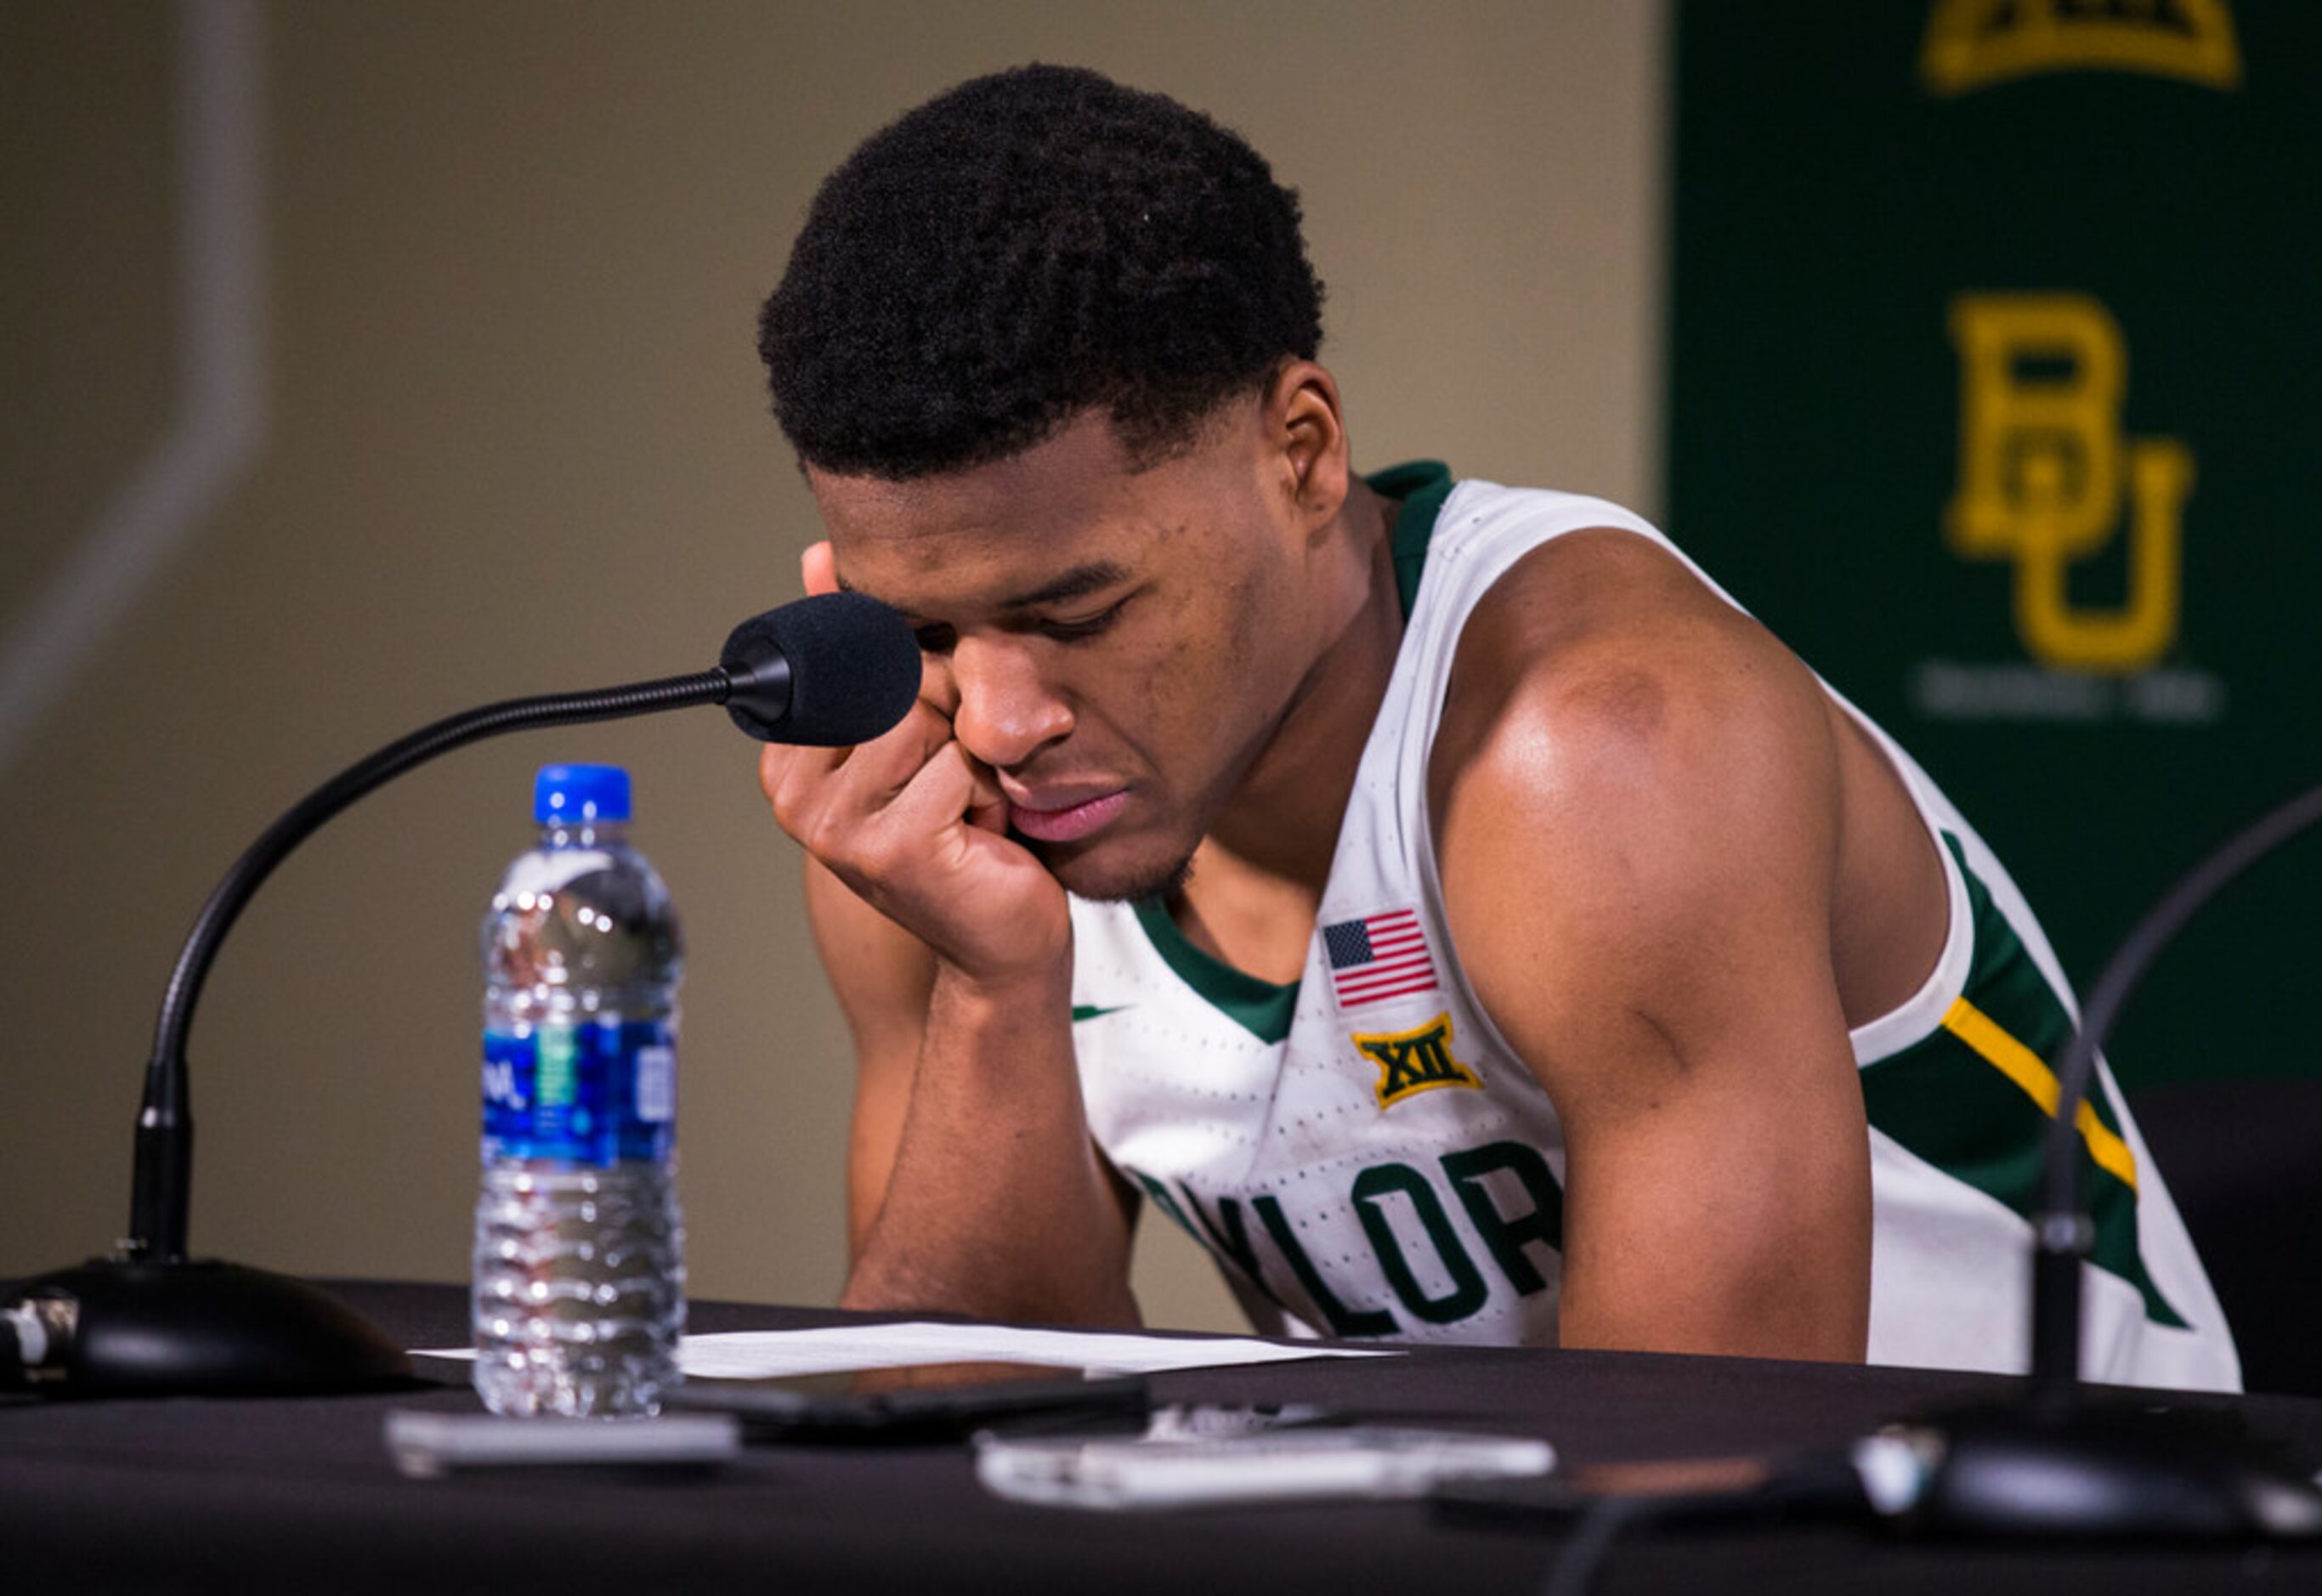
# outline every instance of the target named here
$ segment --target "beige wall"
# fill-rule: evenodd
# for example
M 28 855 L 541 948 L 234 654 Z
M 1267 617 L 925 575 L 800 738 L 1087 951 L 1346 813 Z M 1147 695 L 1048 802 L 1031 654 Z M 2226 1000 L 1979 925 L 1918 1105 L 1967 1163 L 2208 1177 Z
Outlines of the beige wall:
M 109 1244 L 124 1222 L 131 1123 L 155 1003 L 178 941 L 216 875 L 279 809 L 342 764 L 431 717 L 487 699 L 702 668 L 734 620 L 791 596 L 814 513 L 764 413 L 752 324 L 817 179 L 868 131 L 957 78 L 1030 59 L 1086 63 L 1178 96 L 1241 129 L 1305 196 L 1312 252 L 1330 289 L 1327 344 L 1364 465 L 1432 452 L 1467 473 L 1587 489 L 1654 507 L 1663 5 L 1617 0 L 1386 4 L 279 5 L 255 10 L 259 299 L 265 428 L 166 560 L 150 549 L 82 588 L 86 625 L 53 632 L 73 570 L 184 409 L 178 14 L 165 5 L 17 0 L 0 9 L 0 653 L 21 688 L 28 638 L 81 638 L 86 678 L 0 736 L 0 1276 L 63 1263 Z M 453 1280 L 465 1276 L 477 1095 L 475 919 L 502 862 L 527 842 L 528 772 L 551 757 L 622 760 L 635 769 L 642 841 L 668 877 L 690 930 L 680 1134 L 698 1293 L 818 1303 L 836 1291 L 846 1045 L 796 907 L 794 852 L 762 812 L 749 746 L 711 711 L 523 738 L 459 753 L 371 798 L 291 861 L 227 946 L 196 1029 L 196 1249 L 298 1272 Z M 1149 1225 L 1139 1287 L 1159 1323 L 1233 1322 L 1190 1246 Z

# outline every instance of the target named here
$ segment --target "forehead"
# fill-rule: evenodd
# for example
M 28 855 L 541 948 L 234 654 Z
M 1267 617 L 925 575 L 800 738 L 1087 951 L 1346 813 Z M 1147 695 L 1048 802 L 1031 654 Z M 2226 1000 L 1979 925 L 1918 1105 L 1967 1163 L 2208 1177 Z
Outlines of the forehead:
M 1019 454 L 965 470 L 900 481 L 830 474 L 809 466 L 808 478 L 830 536 L 841 582 L 915 614 L 937 615 L 969 607 L 999 607 L 1074 569 L 1104 562 L 1132 575 L 1169 556 L 1219 509 L 1219 495 L 1233 491 L 1229 438 L 1207 433 L 1184 452 L 1139 469 L 1105 417 L 1088 415 Z

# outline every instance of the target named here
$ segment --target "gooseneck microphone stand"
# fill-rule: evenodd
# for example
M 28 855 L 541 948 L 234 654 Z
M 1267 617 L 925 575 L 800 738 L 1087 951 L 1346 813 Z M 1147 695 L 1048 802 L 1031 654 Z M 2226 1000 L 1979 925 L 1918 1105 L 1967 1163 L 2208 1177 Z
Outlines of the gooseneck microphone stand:
M 1915 1452 L 1924 1473 L 1894 1506 L 1905 1524 L 1935 1533 L 2256 1538 L 2322 1536 L 2322 1491 L 2263 1446 L 2223 1423 L 2165 1407 L 2158 1392 L 2138 1405 L 2093 1395 L 2080 1382 L 2082 1273 L 2096 1236 L 2080 1155 L 2078 1118 L 2102 1046 L 2123 1007 L 2152 963 L 2199 908 L 2257 862 L 2322 819 L 2322 785 L 2282 803 L 2203 858 L 2174 883 L 2137 924 L 2092 985 L 2081 1022 L 2057 1066 L 2058 1096 L 2043 1154 L 2042 1200 L 2034 1217 L 2031 1362 L 2027 1389 L 2021 1402 L 1943 1415 L 1898 1431 L 1897 1444 Z
M 180 953 L 160 1006 L 137 1127 L 130 1232 L 120 1249 L 126 1258 L 181 1263 L 186 1256 L 191 1136 L 185 1045 L 193 1014 L 217 950 L 260 886 L 297 845 L 337 814 L 395 778 L 455 748 L 502 733 L 595 722 L 725 700 L 731 682 L 720 670 L 609 689 L 508 700 L 444 718 L 381 749 L 323 784 L 275 822 L 230 868 L 203 907 Z
M 223 940 L 260 886 L 297 846 L 327 821 L 385 783 L 457 747 L 505 733 L 616 719 L 705 704 L 724 704 L 741 728 L 764 741 L 844 743 L 865 741 L 901 719 L 918 689 L 919 653 L 908 626 L 891 610 L 853 594 L 808 598 L 745 623 L 730 636 L 720 665 L 707 671 L 604 689 L 507 700 L 450 716 L 401 738 L 327 780 L 275 822 L 233 865 L 204 906 L 180 953 L 161 1003 L 137 1124 L 130 1232 L 113 1254 L 21 1283 L 0 1307 L 0 1345 L 28 1383 L 62 1394 L 317 1392 L 369 1389 L 410 1378 L 407 1357 L 381 1330 L 329 1293 L 288 1276 L 187 1254 L 193 1134 L 186 1041 L 202 988 Z

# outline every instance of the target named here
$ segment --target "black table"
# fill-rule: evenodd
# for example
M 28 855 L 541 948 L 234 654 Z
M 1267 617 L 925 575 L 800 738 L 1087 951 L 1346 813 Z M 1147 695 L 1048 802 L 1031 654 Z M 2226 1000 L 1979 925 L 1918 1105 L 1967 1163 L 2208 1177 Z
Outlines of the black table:
M 1422 1504 L 1342 1505 L 1123 1516 L 1037 1509 L 995 1501 L 976 1484 L 965 1448 L 760 1447 L 715 1476 L 657 1478 L 572 1471 L 410 1482 L 395 1473 L 380 1439 L 383 1417 L 397 1407 L 473 1410 L 471 1392 L 441 1387 L 393 1395 L 231 1402 L 200 1400 L 0 1404 L 0 1580 L 10 1591 L 144 1589 L 495 1590 L 542 1596 L 587 1591 L 1053 1590 L 1200 1593 L 1537 1591 L 1560 1542 L 1556 1534 L 1445 1522 Z M 1630 1354 L 1429 1348 L 1401 1357 L 1190 1371 L 1153 1377 L 1156 1400 L 1238 1403 L 1301 1401 L 1550 1438 L 1568 1464 L 1782 1451 L 1833 1444 L 1908 1411 L 1999 1393 L 2012 1382 L 1958 1374 Z M 1614 1546 L 1597 1590 L 1936 1592 L 2322 1590 L 2322 1548 L 1925 1545 L 1848 1522 L 1811 1520 L 1642 1530 Z M 409 1345 L 460 1345 L 466 1338 L 464 1292 L 454 1287 L 352 1283 L 337 1288 Z M 2322 1463 L 2322 1401 L 2189 1399 L 2240 1411 L 2253 1429 Z M 690 1309 L 696 1331 L 845 1323 L 838 1312 L 703 1303 Z

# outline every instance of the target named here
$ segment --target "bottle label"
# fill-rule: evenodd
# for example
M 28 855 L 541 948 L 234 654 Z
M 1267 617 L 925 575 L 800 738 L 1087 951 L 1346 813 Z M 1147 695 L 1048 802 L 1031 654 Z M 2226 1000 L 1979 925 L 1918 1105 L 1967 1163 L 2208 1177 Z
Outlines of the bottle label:
M 675 1109 L 675 1054 L 670 1026 L 660 1020 L 628 1021 L 609 1018 L 576 1024 L 545 1024 L 484 1033 L 482 1076 L 482 1156 L 486 1161 L 541 1159 L 606 1165 L 623 1161 L 665 1162 L 672 1149 Z

